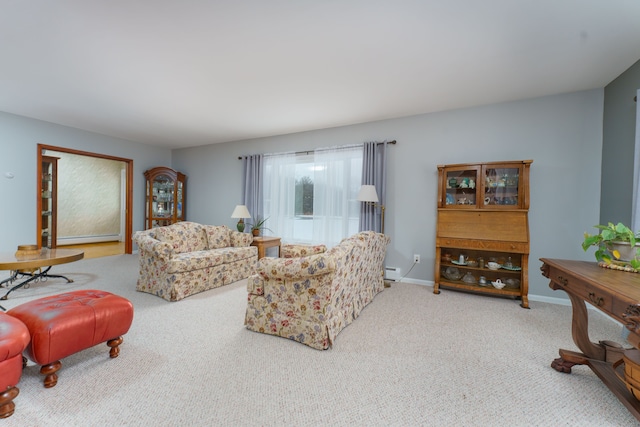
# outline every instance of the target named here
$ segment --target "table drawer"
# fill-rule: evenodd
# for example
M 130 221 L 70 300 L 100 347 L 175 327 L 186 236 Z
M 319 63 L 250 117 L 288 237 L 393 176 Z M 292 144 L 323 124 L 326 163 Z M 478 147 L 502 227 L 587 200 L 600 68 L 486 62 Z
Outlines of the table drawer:
M 613 313 L 613 299 L 611 295 L 602 289 L 596 288 L 570 275 L 551 266 L 549 273 L 549 278 L 568 293 L 578 297 L 613 316 L 619 318 L 620 314 Z

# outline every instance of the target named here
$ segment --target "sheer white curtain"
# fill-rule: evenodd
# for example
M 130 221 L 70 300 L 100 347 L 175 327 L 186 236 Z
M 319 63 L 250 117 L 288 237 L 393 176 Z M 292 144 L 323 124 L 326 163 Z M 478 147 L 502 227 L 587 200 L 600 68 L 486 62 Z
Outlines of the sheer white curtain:
M 358 232 L 360 204 L 356 199 L 360 186 L 360 180 L 362 168 L 362 146 L 344 148 L 340 147 L 321 150 L 315 153 L 313 178 L 314 188 L 313 242 L 323 242 L 330 247 L 339 243 L 342 239 Z
M 636 103 L 636 123 L 634 165 L 633 201 L 632 208 L 632 224 L 631 228 L 636 232 L 640 230 L 640 194 L 638 194 L 640 191 L 640 109 Z M 640 89 L 637 92 L 636 102 L 640 102 Z
M 288 236 L 293 236 L 295 228 L 295 191 L 296 169 L 296 155 L 292 153 L 286 154 L 274 155 L 264 157 L 263 193 L 264 197 L 264 217 L 267 218 L 266 227 L 272 231 L 268 234 L 274 234 L 279 236 L 286 241 Z
M 264 214 L 268 219 L 266 226 L 285 242 L 292 243 L 325 244 L 330 247 L 339 243 L 342 239 L 358 232 L 360 202 L 356 200 L 360 185 L 362 169 L 362 145 L 356 146 L 322 149 L 302 155 L 288 154 L 265 155 L 264 161 Z M 300 181 L 308 178 L 313 184 L 313 212 L 301 211 L 302 202 L 298 199 L 298 210 L 296 214 L 296 181 Z M 297 197 L 301 197 L 300 190 Z

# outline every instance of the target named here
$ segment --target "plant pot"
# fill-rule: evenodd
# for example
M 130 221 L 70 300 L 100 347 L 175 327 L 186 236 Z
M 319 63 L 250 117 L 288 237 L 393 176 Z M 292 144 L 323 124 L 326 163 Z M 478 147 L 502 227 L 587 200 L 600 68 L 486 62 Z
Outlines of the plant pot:
M 253 236 L 259 236 L 260 234 L 260 230 L 258 229 L 253 229 L 252 232 Z
M 617 250 L 620 256 L 619 256 L 618 260 L 626 262 L 633 260 L 636 256 L 636 252 L 640 245 L 636 244 L 633 248 L 628 242 L 617 242 L 615 243 L 611 243 L 611 250 Z

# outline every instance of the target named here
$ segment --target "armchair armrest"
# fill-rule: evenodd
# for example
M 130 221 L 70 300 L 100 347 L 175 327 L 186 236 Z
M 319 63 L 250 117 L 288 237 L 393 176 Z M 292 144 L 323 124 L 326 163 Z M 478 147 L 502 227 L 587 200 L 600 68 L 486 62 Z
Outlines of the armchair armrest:
M 325 244 L 315 245 L 289 244 L 285 244 L 281 246 L 281 258 L 291 258 L 308 256 L 322 253 L 326 252 L 327 248 Z
M 143 234 L 143 232 L 136 232 L 133 237 L 134 242 L 138 245 L 139 250 L 144 253 L 145 252 L 152 256 L 156 256 L 160 260 L 164 262 L 170 261 L 173 257 L 175 252 L 170 243 L 166 242 L 162 242 L 147 235 Z
M 317 254 L 308 257 L 290 258 L 279 258 L 265 257 L 258 261 L 255 274 L 248 278 L 247 287 L 250 299 L 252 295 L 263 295 L 267 292 L 273 291 L 277 294 L 296 295 L 301 291 L 298 287 L 300 282 L 312 282 L 317 284 L 325 282 L 331 273 L 337 269 L 335 259 L 324 254 Z M 329 288 L 321 286 L 315 291 L 323 294 L 329 292 Z
M 334 259 L 324 254 L 316 254 L 307 257 L 287 258 L 276 258 L 266 257 L 259 260 L 256 270 L 257 274 L 266 280 L 275 279 L 299 279 L 327 274 L 336 270 L 336 264 Z

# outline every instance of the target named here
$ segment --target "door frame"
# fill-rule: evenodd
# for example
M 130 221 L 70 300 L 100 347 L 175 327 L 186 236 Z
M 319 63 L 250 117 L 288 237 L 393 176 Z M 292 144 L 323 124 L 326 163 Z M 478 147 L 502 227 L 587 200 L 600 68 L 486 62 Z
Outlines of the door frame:
M 133 181 L 133 160 L 129 159 L 96 153 L 42 144 L 37 145 L 37 177 L 36 181 L 37 185 L 36 191 L 37 203 L 36 202 L 37 214 L 36 237 L 40 236 L 42 231 L 42 225 L 40 220 L 41 210 L 41 203 L 42 181 L 40 178 L 42 173 L 42 162 L 43 150 L 48 150 L 72 154 L 123 162 L 126 166 L 126 184 L 125 207 L 125 254 L 132 254 L 132 231 Z

